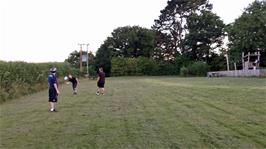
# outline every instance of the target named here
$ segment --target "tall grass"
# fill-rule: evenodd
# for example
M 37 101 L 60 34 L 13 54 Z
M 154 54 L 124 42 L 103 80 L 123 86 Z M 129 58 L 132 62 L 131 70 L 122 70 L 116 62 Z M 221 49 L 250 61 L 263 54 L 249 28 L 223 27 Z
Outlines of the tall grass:
M 76 75 L 78 75 L 78 71 L 74 69 L 71 68 L 69 64 L 65 63 L 37 63 L 15 62 L 10 62 L 0 61 L 0 102 L 3 102 L 7 100 L 39 91 L 45 88 L 47 88 L 47 77 L 49 73 L 49 68 L 54 67 L 52 66 L 57 67 L 58 73 L 57 71 L 57 76 L 60 77 L 64 76 L 68 73 L 72 73 Z

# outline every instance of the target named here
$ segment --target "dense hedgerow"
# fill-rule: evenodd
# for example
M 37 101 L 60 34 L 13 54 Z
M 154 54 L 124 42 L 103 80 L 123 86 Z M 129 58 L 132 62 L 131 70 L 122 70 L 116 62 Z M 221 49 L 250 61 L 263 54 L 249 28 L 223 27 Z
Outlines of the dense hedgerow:
M 178 59 L 174 61 L 170 62 L 165 62 L 159 61 L 159 62 L 153 59 L 144 57 L 132 58 L 114 57 L 116 58 L 112 58 L 111 64 L 112 63 L 111 71 L 111 75 L 114 76 L 132 76 L 151 75 L 155 76 L 168 75 L 179 75 L 180 73 L 180 69 L 184 62 L 183 61 Z
M 127 58 L 117 57 L 112 59 L 111 63 L 112 61 L 111 75 L 114 76 L 131 76 L 152 75 L 158 75 L 156 76 L 165 75 L 171 75 L 192 76 L 206 76 L 207 72 L 211 69 L 207 63 L 201 61 L 189 62 L 178 60 L 171 62 L 156 62 L 155 60 L 143 57 L 133 58 Z
M 112 59 L 112 67 L 111 72 L 112 70 L 112 76 L 131 76 L 150 75 L 157 75 L 157 72 L 159 68 L 155 61 L 151 59 L 143 57 L 133 58 L 121 58 L 117 57 Z
M 183 76 L 206 76 L 207 72 L 210 70 L 210 66 L 206 63 L 201 61 L 198 61 L 194 62 L 185 67 L 185 66 L 182 67 L 180 71 L 180 75 Z

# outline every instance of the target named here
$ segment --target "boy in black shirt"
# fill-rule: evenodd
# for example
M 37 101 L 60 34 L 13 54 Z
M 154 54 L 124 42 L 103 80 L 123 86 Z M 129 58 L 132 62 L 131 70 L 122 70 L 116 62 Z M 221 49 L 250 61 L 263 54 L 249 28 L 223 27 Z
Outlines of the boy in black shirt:
M 72 76 L 70 73 L 68 76 L 68 81 L 72 83 L 73 93 L 73 94 L 77 94 L 77 88 L 76 90 L 78 83 L 79 85 L 79 82 L 77 78 Z
M 104 95 L 104 91 L 105 77 L 105 73 L 103 72 L 103 68 L 101 68 L 103 67 L 99 68 L 99 71 L 97 81 L 97 88 L 98 86 L 97 90 L 96 95 L 100 95 L 100 92 L 103 96 Z

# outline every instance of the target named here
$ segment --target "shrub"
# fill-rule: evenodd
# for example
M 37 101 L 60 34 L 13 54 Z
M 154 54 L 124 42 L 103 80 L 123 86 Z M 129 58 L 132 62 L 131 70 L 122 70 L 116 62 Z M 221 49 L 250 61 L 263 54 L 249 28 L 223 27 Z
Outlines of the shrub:
M 112 76 L 130 76 L 135 75 L 133 76 L 148 75 L 179 75 L 179 74 L 183 76 L 205 76 L 208 70 L 209 70 L 209 66 L 204 62 L 201 61 L 189 63 L 189 61 L 185 61 L 185 63 L 183 62 L 184 58 L 180 57 L 177 59 L 173 61 L 169 62 L 162 62 L 162 61 L 158 63 L 154 60 L 149 58 L 144 57 L 132 58 L 128 58 L 114 57 L 116 58 L 112 58 L 112 66 L 111 73 L 112 71 Z M 179 68 L 183 65 L 185 65 L 181 68 Z
M 112 69 L 111 70 L 112 76 L 121 76 L 126 75 L 125 70 L 126 64 L 126 60 L 123 58 L 122 58 L 116 57 L 118 58 L 113 58 L 111 61 L 112 65 Z
M 160 63 L 158 64 L 159 70 L 157 74 L 160 75 L 179 75 L 179 70 L 180 68 L 175 66 L 173 63 L 174 62 L 162 62 L 164 63 Z
M 135 76 L 137 73 L 137 66 L 138 68 L 137 64 L 138 66 L 137 59 L 135 58 L 126 58 L 125 60 L 125 64 L 123 68 L 125 72 L 125 75 L 131 76 Z
M 112 76 L 128 76 L 147 75 L 153 75 L 157 73 L 158 67 L 154 60 L 152 60 L 148 58 L 143 57 L 133 58 L 125 58 L 117 57 L 112 59 L 112 67 L 111 72 L 112 70 Z
M 180 75 L 183 76 L 206 76 L 207 72 L 209 71 L 209 67 L 207 63 L 206 65 L 206 63 L 201 61 L 196 61 L 198 62 L 194 62 L 188 65 L 187 67 L 183 66 L 180 70 Z
M 180 70 L 180 75 L 185 77 L 189 75 L 189 71 L 188 68 L 187 68 L 183 66 Z
M 135 60 L 137 60 L 137 65 L 136 67 L 138 76 L 139 75 L 156 75 L 156 74 L 158 70 L 158 66 L 154 60 L 147 58 L 143 57 L 139 57 Z
M 206 76 L 207 73 L 209 69 L 208 63 L 207 65 L 206 63 L 201 61 L 196 61 L 198 62 L 195 62 L 188 66 L 189 74 L 195 76 Z

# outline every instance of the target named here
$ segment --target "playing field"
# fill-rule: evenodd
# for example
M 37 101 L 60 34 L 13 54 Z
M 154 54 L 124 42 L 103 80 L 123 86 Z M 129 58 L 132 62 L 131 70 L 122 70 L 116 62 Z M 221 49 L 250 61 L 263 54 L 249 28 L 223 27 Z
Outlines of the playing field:
M 106 84 L 107 93 L 103 96 L 95 96 L 95 80 L 82 80 L 79 89 L 78 95 L 72 95 L 71 86 L 65 84 L 60 86 L 61 94 L 59 98 L 58 108 L 58 112 L 53 113 L 48 111 L 48 99 L 47 90 L 19 99 L 15 99 L 0 105 L 1 111 L 0 119 L 1 149 L 48 149 L 50 148 L 57 149 L 118 148 L 137 148 L 141 149 L 158 148 L 248 148 L 266 148 L 266 79 L 258 78 L 189 78 L 167 77 L 119 77 L 115 78 L 108 78 Z

